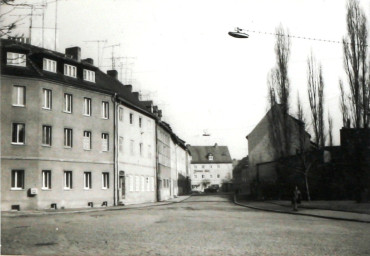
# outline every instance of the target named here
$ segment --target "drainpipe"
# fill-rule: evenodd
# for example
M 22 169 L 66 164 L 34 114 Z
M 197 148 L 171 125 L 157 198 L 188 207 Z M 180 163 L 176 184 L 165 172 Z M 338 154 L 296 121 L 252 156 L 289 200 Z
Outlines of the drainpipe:
M 155 179 L 156 183 L 155 185 L 156 189 L 156 197 L 157 201 L 160 201 L 159 192 L 159 181 L 158 183 L 159 175 L 159 170 L 158 149 L 158 135 L 157 130 L 158 128 L 157 121 L 156 119 L 155 126 L 155 140 L 156 164 L 156 175 Z
M 114 163 L 113 180 L 114 178 L 113 185 L 114 183 L 113 190 L 113 196 L 114 206 L 117 206 L 118 195 L 118 191 L 117 173 L 118 169 L 117 144 L 118 144 L 117 139 L 118 139 L 117 132 L 117 93 L 114 93 L 114 94 L 111 99 L 114 105 L 113 112 L 113 139 L 114 143 L 113 150 L 113 159 Z

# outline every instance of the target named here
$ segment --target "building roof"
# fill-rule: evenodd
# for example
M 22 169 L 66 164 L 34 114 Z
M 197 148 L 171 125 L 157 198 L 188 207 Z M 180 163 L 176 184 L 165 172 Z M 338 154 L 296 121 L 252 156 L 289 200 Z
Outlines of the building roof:
M 147 108 L 130 89 L 128 86 L 124 86 L 120 81 L 101 71 L 101 70 L 84 60 L 78 61 L 62 53 L 27 44 L 17 42 L 13 40 L 1 39 L 2 56 L 1 65 L 1 74 L 6 75 L 35 78 L 59 83 L 83 89 L 100 92 L 110 95 L 116 95 L 116 99 L 142 113 L 155 119 L 155 116 Z M 23 53 L 27 54 L 26 67 L 20 67 L 8 65 L 6 63 L 7 50 L 8 51 Z M 44 71 L 42 67 L 43 59 L 45 57 L 57 61 L 58 65 L 56 73 Z M 65 76 L 63 72 L 63 65 L 66 64 L 77 66 L 77 78 Z M 86 69 L 95 71 L 95 83 L 83 80 L 82 78 L 82 69 Z
M 188 146 L 189 151 L 191 152 L 192 158 L 192 164 L 203 163 L 232 163 L 232 159 L 231 157 L 227 146 L 220 146 L 216 144 L 213 146 Z M 210 153 L 213 156 L 213 160 L 209 160 L 209 157 Z

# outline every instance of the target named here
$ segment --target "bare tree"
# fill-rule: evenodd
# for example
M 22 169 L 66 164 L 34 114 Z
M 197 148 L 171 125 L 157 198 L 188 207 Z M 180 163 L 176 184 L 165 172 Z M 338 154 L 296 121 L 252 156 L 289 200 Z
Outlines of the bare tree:
M 311 112 L 313 128 L 315 137 L 315 142 L 319 147 L 323 148 L 325 144 L 324 129 L 324 83 L 322 73 L 322 69 L 321 64 L 318 64 L 314 57 L 312 53 L 311 54 L 307 61 L 308 67 L 307 77 L 308 85 L 308 94 Z
M 14 0 L 0 0 L 0 38 L 5 38 L 11 36 L 13 32 L 20 23 L 22 20 L 26 18 L 26 16 L 20 17 L 16 19 L 11 20 L 8 18 L 10 14 L 11 13 L 15 11 L 17 7 L 21 7 L 24 6 L 28 7 L 32 7 L 32 5 L 21 2 L 17 2 Z
M 339 80 L 340 92 L 341 92 L 340 101 L 340 107 L 342 115 L 342 123 L 343 127 L 345 127 L 349 128 L 349 124 L 348 123 L 350 119 L 349 118 L 348 107 L 348 103 L 346 94 L 343 87 L 343 83 L 342 80 Z
M 302 173 L 304 177 L 307 197 L 308 202 L 309 201 L 311 200 L 310 196 L 309 181 L 308 179 L 310 170 L 312 169 L 314 163 L 311 158 L 310 154 L 310 150 L 307 147 L 307 139 L 309 139 L 310 138 L 306 136 L 305 123 L 305 118 L 302 104 L 298 92 L 297 101 L 297 111 L 296 116 L 299 122 L 299 131 L 298 129 L 299 135 L 299 152 L 298 156 L 300 161 L 300 167 L 298 168 L 298 172 Z
M 288 74 L 288 63 L 290 55 L 290 38 L 287 30 L 286 33 L 281 25 L 276 30 L 276 41 L 275 45 L 276 65 L 270 72 L 268 79 L 269 101 L 270 108 L 271 110 L 269 118 L 270 136 L 270 140 L 276 153 L 277 158 L 289 155 L 290 149 L 290 127 L 288 123 L 289 109 L 290 84 Z M 273 108 L 277 103 L 279 108 Z
M 331 115 L 329 111 L 328 114 L 328 132 L 329 146 L 333 146 L 333 120 Z
M 343 39 L 344 61 L 345 70 L 347 75 L 350 92 L 349 98 L 350 106 L 349 111 L 350 117 L 355 128 L 368 127 L 369 121 L 368 112 L 369 114 L 369 90 L 367 56 L 367 38 L 368 34 L 367 27 L 367 20 L 364 11 L 360 8 L 358 0 L 349 0 L 347 4 L 347 14 L 346 18 L 347 22 L 347 34 Z

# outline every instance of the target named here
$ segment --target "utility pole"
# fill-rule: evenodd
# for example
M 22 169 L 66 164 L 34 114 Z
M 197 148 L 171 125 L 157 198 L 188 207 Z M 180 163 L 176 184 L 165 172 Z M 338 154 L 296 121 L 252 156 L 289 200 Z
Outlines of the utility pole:
M 90 43 L 97 43 L 98 47 L 97 65 L 99 69 L 100 67 L 100 43 L 107 43 L 107 40 L 87 40 L 89 41 L 85 41 L 83 42 Z

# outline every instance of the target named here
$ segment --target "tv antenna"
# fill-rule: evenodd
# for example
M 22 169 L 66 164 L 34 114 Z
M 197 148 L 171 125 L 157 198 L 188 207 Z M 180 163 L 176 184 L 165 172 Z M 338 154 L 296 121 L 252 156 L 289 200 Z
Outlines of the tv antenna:
M 98 52 L 97 61 L 97 65 L 99 69 L 100 67 L 100 43 L 107 43 L 107 40 L 87 40 L 89 41 L 84 41 L 82 42 L 89 43 L 97 43 Z

